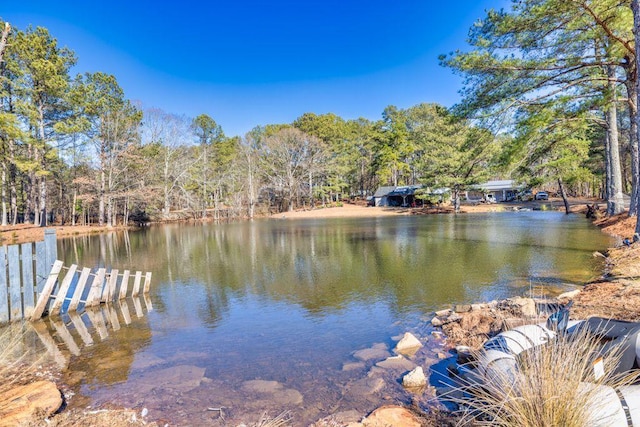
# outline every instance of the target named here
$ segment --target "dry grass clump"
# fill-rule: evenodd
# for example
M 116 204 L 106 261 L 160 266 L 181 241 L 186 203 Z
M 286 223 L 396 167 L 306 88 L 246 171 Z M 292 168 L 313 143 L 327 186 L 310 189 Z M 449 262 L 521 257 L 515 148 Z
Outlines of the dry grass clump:
M 608 397 L 616 398 L 615 392 L 607 387 L 617 387 L 631 384 L 638 379 L 638 373 L 613 374 L 614 368 L 620 359 L 621 350 L 619 346 L 603 356 L 604 376 L 596 380 L 594 372 L 594 363 L 601 345 L 597 338 L 585 331 L 572 336 L 561 335 L 546 345 L 536 347 L 518 356 L 518 374 L 513 377 L 506 373 L 499 375 L 490 383 L 465 387 L 465 392 L 470 394 L 472 398 L 461 401 L 467 409 L 461 421 L 462 426 L 473 421 L 478 425 L 513 427 L 535 427 L 558 426 L 571 427 L 606 426 L 611 424 L 611 410 L 607 407 Z
M 0 394 L 6 392 L 15 386 L 24 384 L 34 377 L 35 367 L 41 358 L 34 359 L 30 354 L 29 349 L 25 348 L 24 343 L 25 330 L 22 324 L 17 323 L 3 327 L 0 332 Z

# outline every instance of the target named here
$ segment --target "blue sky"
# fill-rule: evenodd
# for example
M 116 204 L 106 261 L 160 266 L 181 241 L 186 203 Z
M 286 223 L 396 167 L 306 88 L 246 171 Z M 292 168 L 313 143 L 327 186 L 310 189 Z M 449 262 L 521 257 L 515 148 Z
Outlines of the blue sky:
M 384 108 L 389 104 L 404 108 L 423 102 L 437 102 L 449 107 L 459 100 L 460 78 L 438 64 L 438 55 L 467 47 L 466 38 L 472 23 L 483 16 L 486 9 L 507 6 L 507 0 L 461 0 L 454 2 L 423 0 L 369 1 L 329 0 L 141 1 L 40 1 L 22 0 L 7 2 L 0 7 L 0 17 L 21 30 L 30 25 L 47 27 L 60 44 L 74 50 L 78 58 L 74 73 L 101 71 L 114 74 L 130 99 L 140 102 L 144 108 L 153 107 L 193 117 L 204 112 L 214 118 L 228 135 L 242 135 L 257 125 L 291 122 L 305 112 L 324 113 L 332 112 L 346 119 L 358 118 L 379 119 Z

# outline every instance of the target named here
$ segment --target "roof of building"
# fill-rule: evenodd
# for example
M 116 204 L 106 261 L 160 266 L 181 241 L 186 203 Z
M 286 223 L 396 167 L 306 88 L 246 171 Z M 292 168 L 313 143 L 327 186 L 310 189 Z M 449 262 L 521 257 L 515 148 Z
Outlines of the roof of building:
M 490 191 L 511 190 L 519 189 L 523 186 L 517 184 L 515 180 L 494 180 L 492 181 L 488 181 L 484 183 L 473 186 L 473 188 L 482 189 L 486 191 Z
M 384 187 L 379 187 L 376 191 L 373 197 L 382 197 L 387 195 L 392 192 L 397 188 L 393 186 L 382 186 Z

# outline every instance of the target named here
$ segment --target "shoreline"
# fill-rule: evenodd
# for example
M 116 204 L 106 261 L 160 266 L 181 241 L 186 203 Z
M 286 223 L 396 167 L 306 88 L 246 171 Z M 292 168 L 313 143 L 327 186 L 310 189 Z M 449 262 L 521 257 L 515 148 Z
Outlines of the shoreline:
M 453 214 L 453 210 L 450 206 L 415 208 L 389 207 L 372 207 L 345 202 L 342 206 L 322 207 L 268 215 L 255 219 L 277 219 L 282 220 L 305 219 L 342 218 L 367 218 L 401 216 L 447 214 Z M 44 229 L 56 229 L 57 238 L 85 236 L 94 234 L 132 230 L 136 228 L 131 226 L 118 226 L 114 227 L 93 225 L 59 225 L 55 224 L 45 227 L 41 227 L 30 224 L 19 224 L 15 225 L 0 226 L 0 245 L 17 244 L 40 241 L 44 239 Z M 522 209 L 559 211 L 564 209 L 561 199 L 553 198 L 548 201 L 513 202 L 471 205 L 463 204 L 459 214 L 490 213 L 516 211 Z M 600 199 L 571 199 L 571 213 L 582 213 L 586 211 L 586 204 L 603 203 Z M 212 222 L 211 217 L 204 220 L 192 220 L 194 219 L 151 223 L 154 225 L 173 224 L 182 222 L 186 223 L 201 222 Z

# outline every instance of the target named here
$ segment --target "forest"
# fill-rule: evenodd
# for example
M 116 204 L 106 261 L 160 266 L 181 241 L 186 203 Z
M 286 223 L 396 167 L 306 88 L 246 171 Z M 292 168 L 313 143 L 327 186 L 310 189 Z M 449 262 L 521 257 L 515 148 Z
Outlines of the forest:
M 77 59 L 72 49 L 59 45 L 54 35 L 42 27 L 15 28 L 3 21 L 0 42 L 0 100 L 1 224 L 31 223 L 45 226 L 52 223 L 113 225 L 167 220 L 245 218 L 369 196 L 381 185 L 422 185 L 424 199 L 433 188 L 448 188 L 457 209 L 464 189 L 492 178 L 513 178 L 526 187 L 550 190 L 566 200 L 570 196 L 603 197 L 610 215 L 629 209 L 629 215 L 637 216 L 639 172 L 637 109 L 638 81 L 632 1 L 590 0 L 515 0 L 507 10 L 490 10 L 469 31 L 469 47 L 440 56 L 441 64 L 462 76 L 461 101 L 451 108 L 428 102 L 402 109 L 389 104 L 377 120 L 340 118 L 337 114 L 304 112 L 294 122 L 257 126 L 245 135 L 230 136 L 207 114 L 191 117 L 142 105 L 127 98 L 115 76 L 97 71 L 72 75 Z M 625 207 L 624 193 L 632 200 Z

